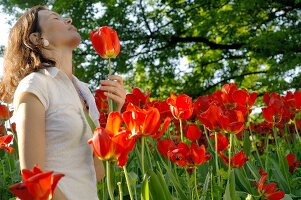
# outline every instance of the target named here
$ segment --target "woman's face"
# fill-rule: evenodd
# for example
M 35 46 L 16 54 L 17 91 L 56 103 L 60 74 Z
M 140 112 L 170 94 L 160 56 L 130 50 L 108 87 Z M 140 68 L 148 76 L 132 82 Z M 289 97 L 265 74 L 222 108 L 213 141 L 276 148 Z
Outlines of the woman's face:
M 41 28 L 42 32 L 42 37 L 43 39 L 47 39 L 52 46 L 60 48 L 69 48 L 73 49 L 77 47 L 79 45 L 81 38 L 77 31 L 77 30 L 72 24 L 72 20 L 69 18 L 63 18 L 58 14 L 50 10 L 42 10 L 38 12 L 39 24 Z

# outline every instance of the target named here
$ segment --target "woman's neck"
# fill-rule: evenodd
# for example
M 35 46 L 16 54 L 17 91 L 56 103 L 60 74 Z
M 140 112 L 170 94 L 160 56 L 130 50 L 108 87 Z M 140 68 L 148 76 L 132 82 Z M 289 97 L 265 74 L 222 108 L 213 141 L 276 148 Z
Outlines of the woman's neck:
M 68 49 L 60 50 L 62 49 L 57 49 L 53 50 L 49 50 L 43 53 L 47 56 L 46 57 L 53 59 L 56 63 L 56 67 L 65 72 L 71 81 L 72 79 L 73 72 L 72 63 L 72 50 Z

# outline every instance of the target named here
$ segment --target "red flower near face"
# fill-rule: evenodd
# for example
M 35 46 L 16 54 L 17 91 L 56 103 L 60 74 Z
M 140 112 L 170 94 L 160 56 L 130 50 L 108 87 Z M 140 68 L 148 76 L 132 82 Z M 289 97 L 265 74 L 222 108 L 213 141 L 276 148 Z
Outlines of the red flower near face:
M 291 153 L 287 155 L 286 158 L 287 161 L 289 166 L 289 172 L 292 173 L 300 166 L 300 160 L 296 160 L 296 154 L 292 153 Z
M 6 150 L 8 153 L 12 153 L 14 149 L 8 145 L 12 142 L 13 138 L 13 135 L 12 134 L 8 134 L 8 135 L 1 136 L 0 139 L 0 149 Z
M 170 118 L 165 118 L 161 131 L 158 131 L 160 127 L 161 123 L 161 122 L 160 114 L 157 108 L 151 107 L 147 109 L 141 109 L 137 107 L 132 104 L 129 104 L 126 111 L 123 114 L 123 119 L 129 130 L 131 131 L 132 135 L 138 135 L 136 136 L 143 135 L 148 135 L 156 139 L 160 138 L 168 127 L 170 123 Z
M 92 44 L 96 51 L 101 57 L 106 58 L 115 58 L 120 52 L 120 43 L 118 37 L 117 32 L 111 28 L 107 26 L 103 26 L 96 31 L 92 31 L 90 34 L 90 39 L 92 42 Z
M 107 100 L 107 96 L 104 93 L 105 91 L 98 89 L 96 90 L 95 91 L 95 101 L 97 108 L 99 112 L 107 112 L 109 107 L 108 104 Z
M 64 175 L 65 174 L 57 174 L 53 175 L 54 171 L 44 172 L 36 166 L 35 166 L 31 172 L 31 170 L 23 169 L 22 172 L 23 183 L 18 183 L 10 186 L 9 188 L 11 192 L 19 198 L 23 200 L 47 200 L 52 199 L 54 191 L 58 182 Z
M 247 156 L 246 155 L 243 151 L 241 151 L 233 155 L 230 161 L 231 168 L 232 167 L 239 168 L 243 166 L 248 160 Z M 220 151 L 220 155 L 225 164 L 228 165 L 229 163 L 229 158 L 226 156 L 221 152 Z
M 0 104 L 0 120 L 6 121 L 7 120 L 12 116 L 12 112 L 10 112 L 8 107 L 6 105 Z
M 261 176 L 259 182 L 255 182 L 255 185 L 258 189 L 258 191 L 264 199 L 269 200 L 278 200 L 282 199 L 285 195 L 285 193 L 284 192 L 280 190 L 276 191 L 277 187 L 277 183 L 268 183 L 266 184 L 264 183 L 267 177 L 267 173 L 260 169 L 259 172 Z
M 201 136 L 202 132 L 201 132 L 196 124 L 189 124 L 187 128 L 186 135 L 187 138 L 192 141 L 199 140 Z
M 125 131 L 119 130 L 122 122 L 122 118 L 119 112 L 111 112 L 108 117 L 106 128 L 99 127 L 95 130 L 93 138 L 89 139 L 88 143 L 92 145 L 95 154 L 99 159 L 104 160 L 117 160 L 117 166 L 124 166 L 128 159 L 128 155 L 130 151 L 134 148 L 135 142 L 135 138 L 130 137 L 130 131 Z
M 188 119 L 192 116 L 193 110 L 192 98 L 184 94 L 177 96 L 173 94 L 171 94 L 170 99 L 169 97 L 166 101 L 170 107 L 170 110 L 173 115 L 176 119 Z

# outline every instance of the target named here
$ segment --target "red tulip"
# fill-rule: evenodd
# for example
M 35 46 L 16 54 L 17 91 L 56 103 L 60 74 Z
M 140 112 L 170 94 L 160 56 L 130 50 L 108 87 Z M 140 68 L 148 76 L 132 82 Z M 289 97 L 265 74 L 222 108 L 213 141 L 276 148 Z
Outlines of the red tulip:
M 258 94 L 256 93 L 250 93 L 250 94 L 245 90 L 238 90 L 234 92 L 233 92 L 232 96 L 235 102 L 241 105 L 246 106 L 249 108 L 252 107 L 255 102 L 256 99 Z
M 295 104 L 295 108 L 299 110 L 301 109 L 301 91 L 296 91 L 294 94 Z
M 186 135 L 187 138 L 192 141 L 199 140 L 201 136 L 202 132 L 201 132 L 196 124 L 189 124 L 187 128 Z
M 292 99 L 291 95 L 289 94 L 285 97 L 283 97 L 276 93 L 266 93 L 263 97 L 264 101 L 267 106 L 268 107 L 262 108 L 262 113 L 265 120 L 269 123 L 274 123 L 279 124 L 281 121 L 281 124 L 285 123 L 294 118 L 295 113 L 290 109 L 292 109 L 290 106 Z
M 47 200 L 52 199 L 54 191 L 58 182 L 64 175 L 65 174 L 57 174 L 53 175 L 53 171 L 44 172 L 36 166 L 35 166 L 31 172 L 31 170 L 23 169 L 22 172 L 23 183 L 18 183 L 10 186 L 9 188 L 11 192 L 19 198 L 23 200 Z
M 265 200 L 278 200 L 282 199 L 285 195 L 286 194 L 282 191 L 281 190 L 275 191 L 277 188 L 277 183 L 268 183 L 266 184 L 264 183 L 267 177 L 267 173 L 260 169 L 259 172 L 261 176 L 259 182 L 255 182 L 255 185 L 258 189 L 258 191 Z
M 161 131 L 158 131 L 160 127 L 161 123 L 160 113 L 159 112 L 157 108 L 151 107 L 147 109 L 140 109 L 140 108 L 133 105 L 134 104 L 129 104 L 126 110 L 123 114 L 123 119 L 128 128 L 128 130 L 130 130 L 133 135 L 148 135 L 156 139 L 160 138 L 162 136 L 169 125 L 170 121 L 171 121 L 170 118 L 166 118 L 164 121 Z
M 196 116 L 209 130 L 219 130 L 221 129 L 227 132 L 238 133 L 244 129 L 244 120 L 243 113 L 239 110 L 234 110 L 224 109 L 214 103 L 211 103 L 207 111 L 204 112 Z
M 163 139 L 165 140 L 161 140 L 157 142 L 157 147 L 159 151 L 163 156 L 168 157 L 168 153 L 173 150 L 177 147 L 174 141 L 170 139 Z
M 97 31 L 92 31 L 90 34 L 90 39 L 92 42 L 92 44 L 96 51 L 101 57 L 106 58 L 115 58 L 120 52 L 120 43 L 118 37 L 117 32 L 111 28 L 107 26 L 102 26 L 104 27 L 100 27 Z
M 6 105 L 2 105 L 1 103 L 0 108 L 0 120 L 6 121 L 7 120 L 11 117 L 12 113 L 13 112 L 10 112 L 8 107 Z
M 227 137 L 223 134 L 221 133 L 217 133 L 217 146 L 215 142 L 215 150 L 219 151 L 217 152 L 222 152 L 226 150 L 227 148 L 228 150 L 229 144 Z M 215 139 L 215 135 L 214 134 L 209 137 Z
M 108 106 L 109 108 L 107 101 L 107 96 L 104 95 L 104 93 L 105 91 L 98 89 L 96 90 L 95 91 L 95 101 L 97 108 L 99 112 L 107 112 L 108 110 Z
M 195 143 L 191 143 L 190 148 L 186 143 L 180 142 L 177 146 L 173 140 L 165 139 L 166 140 L 161 140 L 157 143 L 157 147 L 159 151 L 163 156 L 167 157 L 170 161 L 175 163 L 179 166 L 185 166 L 192 167 L 196 165 L 200 165 L 206 162 L 211 158 L 210 154 L 207 154 L 204 145 L 199 146 Z
M 142 108 L 146 108 L 146 105 L 149 103 L 150 93 L 148 90 L 145 94 L 138 88 L 132 88 L 132 93 L 126 95 L 126 102 L 125 104 L 131 103 L 136 106 Z
M 289 172 L 292 173 L 300 166 L 300 160 L 296 160 L 296 154 L 292 153 L 291 153 L 287 155 L 286 158 L 287 161 L 289 166 Z
M 177 96 L 176 96 L 173 94 L 171 94 L 170 98 L 169 98 L 165 101 L 169 104 L 171 112 L 176 119 L 188 119 L 192 116 L 193 110 L 192 98 L 184 94 Z
M 161 119 L 162 122 L 164 120 L 162 119 L 168 118 L 166 117 L 172 118 L 172 114 L 170 110 L 170 108 L 166 101 L 155 100 L 149 103 L 148 104 L 149 107 L 154 107 L 158 109 L 160 113 Z
M 212 103 L 206 111 L 199 115 L 198 114 L 198 118 L 206 127 L 206 128 L 212 131 L 212 130 L 219 129 L 221 128 L 221 124 L 222 110 L 220 107 L 213 103 Z
M 198 97 L 196 101 L 193 104 L 194 112 L 197 116 L 197 114 L 205 112 L 209 107 L 209 106 L 211 102 L 212 101 L 210 96 L 209 95 L 207 96 L 202 96 Z
M 12 142 L 13 138 L 13 135 L 12 134 L 8 134 L 8 135 L 1 136 L 0 139 L 0 149 L 4 149 L 5 150 L 9 153 L 12 153 L 13 152 L 13 148 L 8 145 Z
M 93 138 L 89 139 L 88 143 L 92 145 L 95 154 L 99 159 L 104 160 L 117 160 L 117 165 L 121 167 L 125 165 L 128 159 L 128 155 L 130 151 L 134 148 L 135 142 L 135 138 L 130 137 L 130 131 L 125 131 L 119 130 L 122 122 L 122 118 L 120 112 L 111 112 L 108 117 L 108 120 L 105 128 L 100 127 L 95 130 Z
M 239 168 L 243 166 L 248 160 L 247 156 L 246 155 L 243 151 L 241 151 L 233 155 L 230 161 L 231 168 L 232 167 Z M 226 156 L 221 152 L 220 151 L 220 155 L 225 164 L 228 165 L 229 163 L 229 158 Z

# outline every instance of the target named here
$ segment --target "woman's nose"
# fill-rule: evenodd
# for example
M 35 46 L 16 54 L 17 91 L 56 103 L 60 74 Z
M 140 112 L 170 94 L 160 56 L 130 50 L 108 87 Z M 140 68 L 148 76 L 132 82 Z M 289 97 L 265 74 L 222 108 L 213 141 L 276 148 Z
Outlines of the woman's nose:
M 72 23 L 72 19 L 70 18 L 65 18 L 65 23 L 70 24 Z

